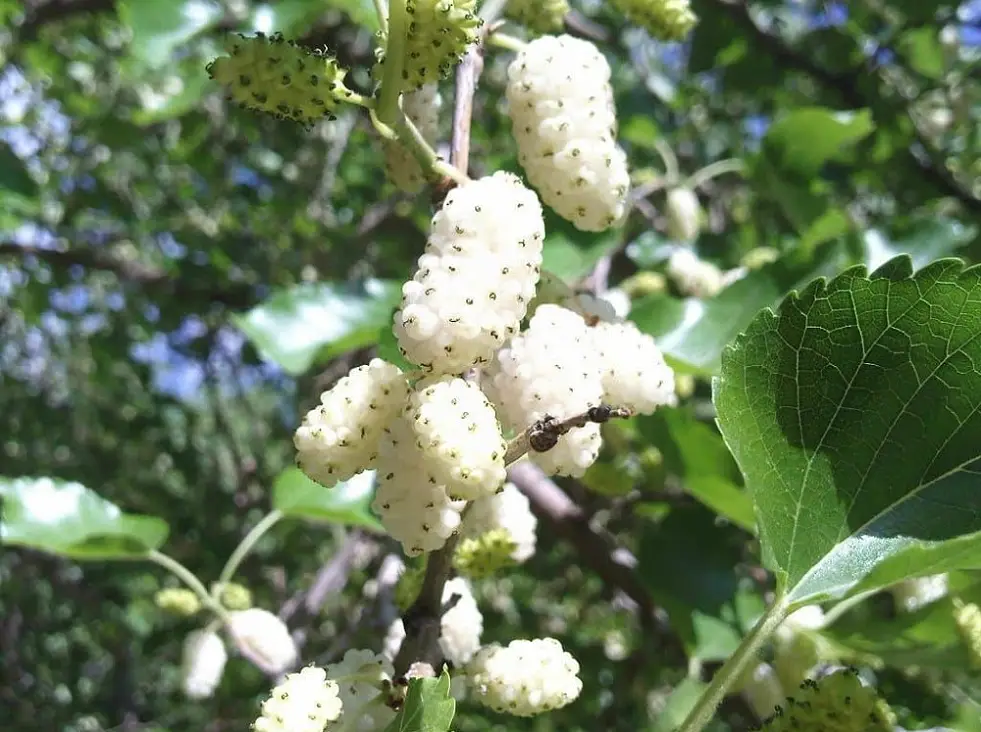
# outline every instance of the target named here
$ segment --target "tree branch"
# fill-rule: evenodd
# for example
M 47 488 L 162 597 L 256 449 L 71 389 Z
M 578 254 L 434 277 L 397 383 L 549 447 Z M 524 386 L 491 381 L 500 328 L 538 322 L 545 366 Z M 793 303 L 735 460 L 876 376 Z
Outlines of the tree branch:
M 115 8 L 113 0 L 49 0 L 46 2 L 34 3 L 27 8 L 23 22 L 17 32 L 19 41 L 31 41 L 35 40 L 39 32 L 46 24 L 66 19 L 80 14 L 111 11 Z
M 22 259 L 31 256 L 54 266 L 76 266 L 113 273 L 123 282 L 150 291 L 160 291 L 178 298 L 204 298 L 234 309 L 242 309 L 253 304 L 255 297 L 251 286 L 243 284 L 233 284 L 214 289 L 204 284 L 198 285 L 174 276 L 165 270 L 137 261 L 122 259 L 106 252 L 87 247 L 77 247 L 69 249 L 52 249 L 31 245 L 23 245 L 11 242 L 0 242 L 0 257 L 13 256 Z
M 584 513 L 561 488 L 536 465 L 528 461 L 522 461 L 510 467 L 507 477 L 529 498 L 534 513 L 558 535 L 573 545 L 584 564 L 594 571 L 609 587 L 619 589 L 636 604 L 642 626 L 655 638 L 661 654 L 678 662 L 684 663 L 685 653 L 680 642 L 661 617 L 659 610 L 635 569 L 637 560 L 627 549 L 617 546 L 594 531 Z
M 759 27 L 751 16 L 749 7 L 745 0 L 714 0 L 718 9 L 749 37 L 751 47 L 763 47 L 780 64 L 805 73 L 822 85 L 838 93 L 844 102 L 853 107 L 869 107 L 872 103 L 861 87 L 859 70 L 847 73 L 832 71 L 818 64 L 812 59 L 796 50 L 782 38 Z M 958 200 L 967 210 L 976 214 L 981 214 L 981 201 L 965 188 L 936 156 L 929 142 L 917 132 L 915 143 L 924 150 L 924 155 L 918 155 L 912 150 L 907 151 L 906 156 L 939 191 Z M 908 110 L 904 108 L 901 113 L 908 114 Z

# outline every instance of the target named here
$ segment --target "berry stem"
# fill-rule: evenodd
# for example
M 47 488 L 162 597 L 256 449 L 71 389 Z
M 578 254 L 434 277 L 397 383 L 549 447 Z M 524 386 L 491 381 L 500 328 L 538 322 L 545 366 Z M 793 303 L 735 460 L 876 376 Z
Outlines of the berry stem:
M 786 617 L 789 605 L 781 592 L 734 652 L 714 676 L 711 682 L 676 732 L 700 732 L 712 719 L 718 706 L 730 688 L 741 676 L 747 665 L 755 659 L 757 651 L 769 638 Z
M 672 186 L 677 185 L 679 178 L 679 167 L 677 158 L 670 146 L 660 138 L 656 138 L 653 143 L 656 151 L 662 159 L 665 167 L 667 185 Z
M 377 115 L 381 122 L 390 126 L 394 124 L 399 113 L 398 102 L 402 87 L 402 79 L 405 57 L 405 47 L 408 25 L 408 16 L 405 0 L 389 0 L 387 36 L 382 78 L 378 94 Z
M 254 526 L 241 541 L 229 557 L 220 573 L 218 582 L 214 585 L 212 595 L 216 598 L 221 589 L 229 582 L 240 565 L 261 538 L 285 516 L 279 510 L 273 510 Z
M 513 36 L 499 32 L 494 32 L 489 35 L 488 40 L 488 44 L 504 49 L 519 52 L 525 48 L 527 43 Z
M 386 33 L 388 24 L 388 10 L 385 0 L 373 0 L 374 5 L 380 28 L 382 33 Z
M 741 159 L 732 158 L 727 160 L 717 161 L 706 166 L 696 172 L 686 179 L 683 185 L 687 188 L 692 190 L 702 185 L 708 181 L 714 178 L 727 173 L 743 173 L 745 170 L 745 166 Z

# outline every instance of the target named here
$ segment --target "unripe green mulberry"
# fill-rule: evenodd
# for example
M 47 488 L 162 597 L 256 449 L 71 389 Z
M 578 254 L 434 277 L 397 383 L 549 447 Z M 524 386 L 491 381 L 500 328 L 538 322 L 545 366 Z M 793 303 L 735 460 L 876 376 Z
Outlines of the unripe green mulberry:
M 878 697 L 874 689 L 863 686 L 855 669 L 841 669 L 817 681 L 808 680 L 803 683 L 793 697 L 788 698 L 786 704 L 762 728 L 771 732 L 892 732 L 894 725 L 894 716 L 886 703 Z
M 697 22 L 697 17 L 691 9 L 689 0 L 611 0 L 611 4 L 627 17 L 629 21 L 646 29 L 652 37 L 667 41 L 680 41 L 692 30 Z
M 476 10 L 476 0 L 405 0 L 408 17 L 408 27 L 405 42 L 402 75 L 404 91 L 411 91 L 446 78 L 463 57 L 470 45 L 476 42 L 483 22 L 478 16 Z M 386 41 L 382 33 L 383 48 L 378 51 L 378 65 L 375 70 L 375 77 L 380 80 L 385 59 L 384 45 Z
M 454 552 L 453 566 L 461 575 L 474 579 L 486 578 L 517 564 L 512 557 L 518 546 L 506 529 L 495 529 L 475 537 L 464 538 L 458 544 Z
M 506 16 L 515 22 L 525 26 L 531 31 L 539 33 L 552 33 L 560 31 L 564 26 L 564 18 L 571 8 L 566 0 L 510 0 L 506 9 Z
M 201 604 L 197 595 L 190 590 L 183 588 L 165 588 L 160 590 L 155 594 L 154 601 L 158 608 L 166 612 L 185 617 L 189 617 L 201 610 Z
M 323 119 L 333 119 L 337 104 L 352 98 L 355 94 L 342 83 L 346 71 L 322 51 L 305 49 L 277 34 L 268 37 L 261 33 L 251 37 L 239 36 L 230 41 L 228 49 L 229 56 L 218 57 L 208 64 L 207 70 L 211 78 L 228 87 L 234 101 L 245 108 L 308 125 Z

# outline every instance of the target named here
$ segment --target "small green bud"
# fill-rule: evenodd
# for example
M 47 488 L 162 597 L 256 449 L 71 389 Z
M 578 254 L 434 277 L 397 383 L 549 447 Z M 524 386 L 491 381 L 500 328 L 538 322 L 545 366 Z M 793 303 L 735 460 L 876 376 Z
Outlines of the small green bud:
M 680 373 L 675 373 L 675 391 L 679 399 L 685 399 L 691 397 L 695 390 L 696 385 L 696 381 L 694 376 L 690 374 Z
M 189 617 L 197 613 L 201 608 L 200 600 L 194 592 L 185 588 L 167 588 L 159 590 L 155 595 L 154 600 L 155 605 L 165 612 L 185 617 Z
M 886 702 L 878 697 L 874 689 L 866 687 L 861 682 L 855 669 L 843 669 L 817 680 L 808 680 L 802 683 L 794 696 L 790 697 L 778 713 L 764 724 L 763 729 L 773 732 L 892 732 L 895 722 L 894 715 Z
M 252 596 L 250 590 L 241 584 L 235 583 L 225 583 L 216 593 L 220 602 L 224 607 L 230 610 L 246 610 L 252 607 Z M 217 585 L 212 587 L 213 593 Z
M 426 565 L 425 560 L 406 565 L 395 586 L 394 598 L 397 606 L 403 611 L 407 610 L 415 601 L 422 587 L 426 571 Z
M 476 537 L 466 538 L 459 542 L 454 554 L 453 565 L 459 574 L 474 579 L 486 578 L 516 564 L 512 557 L 517 547 L 509 532 L 504 529 L 495 529 Z
M 981 607 L 977 604 L 964 602 L 957 597 L 954 601 L 954 619 L 960 636 L 969 654 L 971 668 L 981 670 Z
M 631 22 L 644 28 L 656 39 L 667 41 L 679 41 L 685 38 L 697 23 L 697 17 L 691 9 L 689 0 L 610 0 L 611 4 Z
M 621 283 L 620 288 L 625 291 L 632 300 L 641 298 L 648 295 L 659 294 L 664 293 L 667 288 L 667 281 L 665 277 L 662 273 L 650 271 L 642 271 L 633 275 Z
M 448 77 L 453 68 L 461 61 L 468 48 L 478 40 L 479 30 L 483 23 L 476 13 L 476 0 L 405 0 L 408 17 L 408 29 L 405 41 L 405 54 L 402 71 L 403 91 L 413 91 L 429 83 L 434 83 Z M 377 51 L 378 65 L 374 71 L 376 79 L 382 79 L 382 67 L 385 62 L 384 35 L 379 34 L 384 46 Z
M 744 255 L 741 260 L 740 264 L 750 270 L 755 270 L 760 268 L 775 261 L 779 258 L 779 250 L 772 247 L 758 247 L 751 250 Z
M 505 11 L 506 17 L 536 33 L 545 34 L 556 33 L 563 29 L 565 15 L 571 10 L 567 0 L 510 0 Z
M 346 71 L 322 51 L 305 49 L 277 34 L 268 37 L 261 33 L 251 37 L 239 36 L 230 41 L 227 48 L 229 55 L 216 58 L 206 67 L 210 77 L 228 88 L 234 101 L 247 109 L 294 121 L 306 126 L 323 119 L 334 119 L 337 105 L 355 96 L 343 83 Z

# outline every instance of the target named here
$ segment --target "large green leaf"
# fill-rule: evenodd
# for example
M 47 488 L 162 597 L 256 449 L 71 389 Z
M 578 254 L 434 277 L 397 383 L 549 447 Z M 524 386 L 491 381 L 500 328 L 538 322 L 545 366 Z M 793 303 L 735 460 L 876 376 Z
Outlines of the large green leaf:
M 374 474 L 369 471 L 328 489 L 313 481 L 297 468 L 291 467 L 280 473 L 273 486 L 272 497 L 272 507 L 291 517 L 354 526 L 359 526 L 382 532 L 382 526 L 369 510 L 374 494 Z
M 378 29 L 378 21 L 372 0 L 322 0 L 318 2 L 309 0 L 278 0 L 274 2 L 262 2 L 254 4 L 245 29 L 250 32 L 259 31 L 269 34 L 279 32 L 290 38 L 302 33 L 304 29 L 328 8 L 335 8 L 346 13 L 356 22 L 374 31 Z
M 749 532 L 755 532 L 755 521 L 753 505 L 749 494 L 738 485 L 740 478 L 738 468 L 721 437 L 711 426 L 697 421 L 689 411 L 682 409 L 661 409 L 653 415 L 639 418 L 638 427 L 649 443 L 657 446 L 664 456 L 666 468 L 682 478 L 685 489 L 698 500 L 721 516 Z
M 132 31 L 131 54 L 149 69 L 161 68 L 169 63 L 175 50 L 194 37 L 218 23 L 222 15 L 221 5 L 211 0 L 122 0 L 117 3 L 119 17 Z
M 348 350 L 377 342 L 380 329 L 390 325 L 392 312 L 399 302 L 400 284 L 392 281 L 368 280 L 363 283 L 346 285 L 328 283 L 306 284 L 276 293 L 259 306 L 235 318 L 236 323 L 264 357 L 274 362 L 293 375 L 300 375 L 320 359 Z
M 770 126 L 763 140 L 763 153 L 766 159 L 782 170 L 793 173 L 803 179 L 817 175 L 825 163 L 837 158 L 852 145 L 869 135 L 875 129 L 871 113 L 867 110 L 844 112 L 820 107 L 796 108 Z
M 648 732 L 673 732 L 680 727 L 689 713 L 707 688 L 707 684 L 697 679 L 689 677 L 683 680 L 673 689 L 650 727 Z
M 727 351 L 713 390 L 720 426 L 753 495 L 764 554 L 792 604 L 846 595 L 883 563 L 902 558 L 906 575 L 920 574 L 939 565 L 976 566 L 981 558 L 958 539 L 981 530 L 981 512 L 977 511 L 981 457 L 981 268 L 964 269 L 959 260 L 939 260 L 914 275 L 909 257 L 899 257 L 868 276 L 865 267 L 851 268 L 830 282 L 820 280 L 787 298 L 777 313 L 763 311 Z
M 23 546 L 76 559 L 109 559 L 139 556 L 159 547 L 166 539 L 169 530 L 166 522 L 155 517 L 123 513 L 117 506 L 105 500 L 79 483 L 46 478 L 0 478 L 0 498 L 2 502 L 0 513 L 0 544 Z
M 847 261 L 847 254 L 838 242 L 830 242 L 816 250 L 813 258 L 789 256 L 752 272 L 729 286 L 715 297 L 706 301 L 695 299 L 680 300 L 662 295 L 646 298 L 634 307 L 631 316 L 640 329 L 656 337 L 659 346 L 675 367 L 681 370 L 706 375 L 717 373 L 725 346 L 748 325 L 760 309 L 776 305 L 789 290 L 799 287 L 819 276 L 827 276 L 839 271 Z
M 451 679 L 445 668 L 439 678 L 413 678 L 409 682 L 404 703 L 396 716 L 385 729 L 385 732 L 448 732 L 454 718 L 456 701 L 450 696 Z

